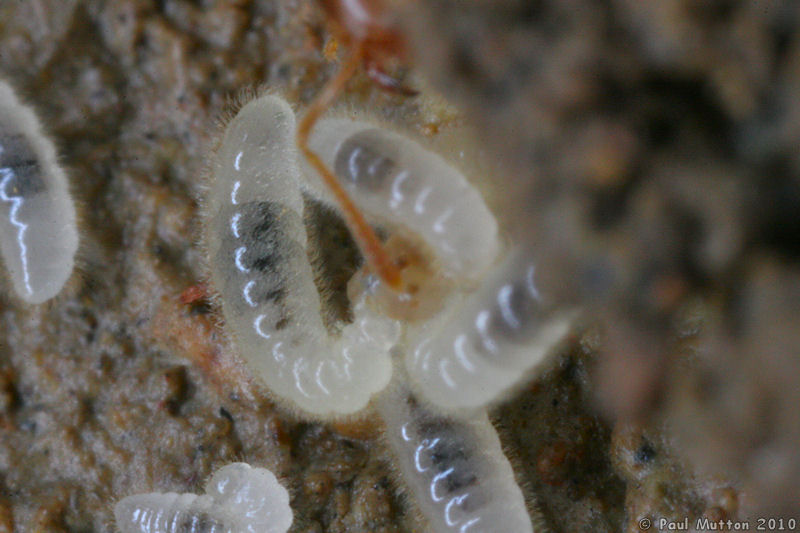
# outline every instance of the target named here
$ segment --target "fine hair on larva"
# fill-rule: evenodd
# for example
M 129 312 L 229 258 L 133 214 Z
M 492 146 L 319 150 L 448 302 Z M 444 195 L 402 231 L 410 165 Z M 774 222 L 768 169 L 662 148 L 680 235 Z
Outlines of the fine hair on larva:
M 434 297 L 441 302 L 422 313 L 390 313 L 396 301 L 379 289 L 383 282 L 363 269 L 347 283 L 351 321 L 325 325 L 322 299 L 312 271 L 314 251 L 304 220 L 316 202 L 342 214 L 313 171 L 299 157 L 294 143 L 295 117 L 290 105 L 277 95 L 266 95 L 248 102 L 229 123 L 214 156 L 206 205 L 206 242 L 211 280 L 220 297 L 226 326 L 251 370 L 272 392 L 315 418 L 344 415 L 360 411 L 377 393 L 376 408 L 386 422 L 388 444 L 398 458 L 398 467 L 422 513 L 435 531 L 469 533 L 484 531 L 533 531 L 523 497 L 485 408 L 541 365 L 569 327 L 573 314 L 560 311 L 536 286 L 536 262 L 523 248 L 502 247 L 495 218 L 477 191 L 456 167 L 410 138 L 368 122 L 340 118 L 320 120 L 309 142 L 345 185 L 357 205 L 387 238 L 387 247 L 411 264 L 425 264 L 413 274 L 450 280 L 426 294 L 404 293 L 409 299 Z M 395 382 L 386 389 L 393 373 Z
M 354 413 L 366 406 L 372 394 L 384 388 L 392 375 L 389 350 L 399 340 L 400 324 L 396 321 L 370 312 L 363 297 L 351 303 L 352 322 L 343 326 L 337 335 L 328 331 L 323 322 L 321 298 L 315 283 L 307 248 L 308 239 L 303 221 L 304 205 L 300 187 L 301 178 L 297 151 L 294 144 L 295 116 L 287 102 L 277 96 L 266 95 L 245 104 L 227 126 L 212 164 L 212 177 L 206 200 L 206 242 L 211 282 L 220 295 L 226 325 L 249 368 L 274 393 L 313 416 L 334 416 Z
M 433 319 L 413 329 L 407 334 L 406 366 L 424 398 L 440 407 L 449 409 L 481 407 L 495 401 L 530 373 L 532 369 L 546 362 L 554 347 L 568 333 L 574 313 L 558 310 L 541 294 L 536 281 L 536 261 L 520 248 L 508 253 L 477 289 L 467 294 L 453 296 L 444 310 Z
M 377 408 L 387 426 L 385 439 L 397 458 L 397 466 L 410 488 L 411 495 L 435 532 L 474 533 L 501 531 L 528 533 L 533 531 L 525 502 L 510 465 L 503 452 L 498 436 L 484 410 L 473 411 L 469 417 L 454 417 L 442 414 L 420 402 L 404 386 L 390 387 L 377 400 Z
M 441 296 L 447 303 L 444 311 L 408 327 L 406 350 L 407 369 L 421 389 L 423 398 L 445 408 L 478 407 L 488 404 L 528 375 L 530 370 L 542 362 L 569 329 L 569 315 L 554 312 L 536 286 L 535 273 L 536 261 L 518 249 L 508 254 L 497 264 L 500 247 L 497 222 L 480 195 L 461 172 L 443 158 L 407 137 L 360 120 L 333 118 L 319 121 L 310 137 L 310 145 L 334 171 L 359 207 L 374 219 L 393 228 L 403 227 L 426 242 L 438 261 L 440 274 L 461 281 L 449 297 Z M 307 168 L 303 175 L 310 190 L 325 197 L 325 189 L 312 169 Z M 469 282 L 483 277 L 477 289 Z
M 45 135 L 39 120 L 33 110 L 21 103 L 11 86 L 0 79 L 0 252 L 15 291 L 20 298 L 28 303 L 39 304 L 57 296 L 72 273 L 79 242 L 75 206 L 70 195 L 66 174 L 59 165 L 54 145 Z
M 395 384 L 377 398 L 377 409 L 387 425 L 386 440 L 417 505 L 435 532 L 534 531 L 526 503 L 495 431 L 486 414 L 485 406 L 523 380 L 535 367 L 542 365 L 569 328 L 573 313 L 563 313 L 543 296 L 536 285 L 536 261 L 518 247 L 497 260 L 501 252 L 496 221 L 476 190 L 456 168 L 409 138 L 361 121 L 339 118 L 319 121 L 309 143 L 343 183 L 358 205 L 378 224 L 391 229 L 402 227 L 425 241 L 445 276 L 462 282 L 452 285 L 441 312 L 405 323 L 404 343 L 395 351 L 406 354 L 406 369 L 396 369 Z M 310 169 L 305 172 L 309 189 L 323 198 L 326 192 Z M 542 517 L 534 512 L 538 532 Z
M 292 524 L 293 514 L 289 504 L 289 495 L 271 471 L 264 468 L 253 468 L 244 463 L 231 463 L 217 470 L 206 483 L 204 495 L 168 493 L 153 493 L 139 494 L 123 498 L 115 505 L 114 514 L 117 526 L 121 533 L 285 533 Z
M 440 156 L 408 137 L 363 121 L 343 118 L 320 119 L 311 134 L 309 145 L 334 172 L 360 209 L 377 222 L 386 221 L 406 228 L 424 241 L 435 251 L 444 273 L 460 280 L 478 279 L 494 261 L 499 249 L 498 226 L 482 197 L 457 168 Z M 327 191 L 313 170 L 305 164 L 307 184 L 317 195 L 327 196 Z

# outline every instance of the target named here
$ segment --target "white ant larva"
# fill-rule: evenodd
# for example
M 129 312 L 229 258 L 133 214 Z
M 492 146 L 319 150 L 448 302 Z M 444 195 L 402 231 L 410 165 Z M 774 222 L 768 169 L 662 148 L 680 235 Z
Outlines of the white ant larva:
M 462 298 L 453 298 L 446 311 L 419 327 L 416 332 L 410 333 L 406 356 L 407 368 L 426 399 L 443 408 L 480 407 L 498 399 L 500 395 L 529 374 L 532 369 L 546 361 L 546 357 L 569 330 L 572 314 L 550 310 L 536 286 L 534 261 L 519 250 L 511 254 L 486 278 L 478 289 Z
M 495 259 L 499 247 L 497 223 L 480 195 L 458 170 L 440 156 L 407 137 L 365 122 L 342 119 L 323 119 L 317 123 L 310 136 L 309 145 L 334 172 L 361 210 L 377 220 L 387 220 L 405 227 L 434 249 L 443 271 L 458 279 L 477 279 Z M 326 194 L 326 190 L 313 170 L 308 169 L 305 175 L 312 178 L 318 194 Z
M 21 103 L 10 86 L 0 80 L 0 251 L 16 291 L 23 300 L 36 305 L 56 296 L 72 273 L 78 242 L 75 208 L 69 193 L 66 175 L 58 164 L 54 145 L 44 134 L 39 121 L 32 110 Z
M 395 385 L 377 399 L 377 408 L 386 421 L 389 443 L 397 455 L 403 475 L 434 530 L 463 533 L 503 530 L 523 533 L 533 531 L 523 497 L 483 407 L 524 377 L 565 333 L 570 319 L 547 306 L 536 288 L 534 263 L 522 252 L 509 253 L 496 265 L 500 250 L 497 223 L 478 193 L 452 165 L 410 139 L 363 122 L 338 119 L 320 121 L 310 138 L 310 145 L 336 173 L 356 202 L 351 208 L 364 212 L 391 234 L 386 246 L 401 274 L 400 292 L 382 286 L 389 282 L 362 269 L 348 285 L 353 322 L 344 326 L 338 339 L 329 333 L 320 317 L 321 305 L 309 262 L 301 191 L 338 208 L 312 170 L 302 174 L 293 140 L 295 125 L 291 106 L 276 96 L 264 96 L 245 105 L 227 128 L 213 164 L 213 180 L 208 198 L 207 240 L 212 282 L 221 293 L 224 315 L 246 361 L 274 392 L 315 415 L 354 413 L 366 405 L 371 395 L 385 388 L 392 372 L 389 354 L 406 350 L 406 371 L 397 368 Z M 427 403 L 418 402 L 408 390 L 418 387 Z M 436 412 L 438 407 L 461 409 L 445 413 Z M 419 304 L 434 299 L 437 305 Z
M 299 187 L 300 173 L 294 141 L 295 117 L 289 105 L 278 97 L 266 95 L 245 105 L 227 127 L 213 164 L 213 179 L 208 196 L 206 236 L 212 283 L 221 295 L 224 316 L 242 355 L 252 370 L 275 393 L 314 415 L 327 416 L 353 413 L 363 408 L 372 394 L 384 388 L 391 377 L 391 363 L 388 351 L 398 340 L 401 328 L 396 321 L 370 312 L 362 298 L 350 304 L 354 321 L 344 326 L 338 336 L 330 334 L 323 323 L 321 302 L 308 256 L 306 231 L 303 220 L 303 201 Z
M 436 532 L 473 533 L 504 531 L 519 533 L 532 533 L 532 526 L 523 497 L 497 435 L 485 412 L 477 412 L 468 418 L 445 417 L 423 406 L 404 390 L 383 393 L 378 402 L 378 408 L 387 425 L 387 441 L 397 456 L 398 465 L 420 508 Z
M 114 512 L 116 523 L 122 533 L 285 533 L 291 525 L 293 519 L 288 492 L 268 469 L 251 467 L 244 463 L 234 463 L 225 466 L 213 474 L 207 483 L 205 495 L 168 493 L 148 493 L 125 497 L 115 505 Z

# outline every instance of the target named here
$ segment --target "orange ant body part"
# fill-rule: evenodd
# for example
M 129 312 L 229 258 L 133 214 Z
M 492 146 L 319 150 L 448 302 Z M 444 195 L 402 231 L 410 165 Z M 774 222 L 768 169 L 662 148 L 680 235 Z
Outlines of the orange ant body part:
M 416 94 L 383 70 L 382 66 L 391 59 L 403 59 L 406 55 L 406 43 L 398 29 L 392 22 L 387 10 L 376 0 L 322 0 L 322 5 L 333 26 L 337 38 L 349 48 L 351 54 L 345 61 L 340 71 L 330 80 L 311 104 L 297 127 L 296 142 L 301 152 L 320 175 L 340 206 L 346 223 L 372 271 L 392 289 L 399 290 L 402 285 L 401 268 L 393 261 L 359 209 L 331 171 L 308 145 L 310 131 L 323 113 L 332 105 L 360 64 L 364 64 L 368 76 L 383 89 L 408 95 Z
M 322 4 L 328 18 L 331 22 L 338 41 L 342 42 L 346 47 L 354 51 L 359 47 L 363 49 L 361 59 L 368 77 L 384 90 L 410 96 L 417 95 L 416 91 L 402 84 L 400 80 L 386 73 L 383 66 L 394 60 L 406 61 L 408 57 L 408 47 L 406 41 L 396 23 L 380 1 L 372 0 L 322 0 Z

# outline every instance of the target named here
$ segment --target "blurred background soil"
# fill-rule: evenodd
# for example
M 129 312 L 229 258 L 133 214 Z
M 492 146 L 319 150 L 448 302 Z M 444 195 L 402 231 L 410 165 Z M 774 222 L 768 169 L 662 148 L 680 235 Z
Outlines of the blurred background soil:
M 800 517 L 800 327 L 800 239 L 800 4 L 792 0 L 737 1 L 715 0 L 430 0 L 396 7 L 413 49 L 409 82 L 424 92 L 418 99 L 386 94 L 360 74 L 350 83 L 347 100 L 389 120 L 432 137 L 452 120 L 449 108 L 435 105 L 437 88 L 482 133 L 484 150 L 501 168 L 483 184 L 508 233 L 540 253 L 543 289 L 566 305 L 581 304 L 586 317 L 552 367 L 494 410 L 494 419 L 530 505 L 551 532 L 635 532 L 640 519 Z M 308 423 L 279 408 L 251 381 L 221 332 L 219 311 L 204 295 L 200 216 L 204 164 L 222 118 L 243 90 L 268 84 L 300 103 L 309 101 L 339 65 L 322 53 L 331 33 L 317 3 L 311 0 L 256 1 L 238 0 L 0 0 L 0 73 L 38 113 L 60 151 L 82 214 L 80 270 L 58 299 L 37 308 L 20 303 L 5 280 L 0 289 L 0 531 L 114 531 L 111 508 L 118 498 L 143 491 L 199 491 L 207 475 L 225 463 L 240 460 L 272 469 L 291 490 L 296 532 L 418 531 L 424 528 L 391 469 L 391 457 L 380 443 L 381 424 L 371 419 L 335 424 Z

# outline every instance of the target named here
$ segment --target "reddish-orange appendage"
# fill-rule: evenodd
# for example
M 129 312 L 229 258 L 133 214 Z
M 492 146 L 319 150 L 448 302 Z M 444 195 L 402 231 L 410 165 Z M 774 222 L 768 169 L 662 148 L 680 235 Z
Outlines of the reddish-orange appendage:
M 345 221 L 371 268 L 386 284 L 395 289 L 401 287 L 401 273 L 392 261 L 378 238 L 350 197 L 333 174 L 319 157 L 308 146 L 308 137 L 313 126 L 338 95 L 363 59 L 363 46 L 356 46 L 340 71 L 323 89 L 316 99 L 311 104 L 307 112 L 298 125 L 296 140 L 298 147 L 309 162 L 321 176 L 325 184 L 333 194 L 342 211 Z
M 322 0 L 322 5 L 333 27 L 336 39 L 351 49 L 360 45 L 363 50 L 363 60 L 367 76 L 383 90 L 407 96 L 414 96 L 419 93 L 406 85 L 387 71 L 386 66 L 395 62 L 406 63 L 408 56 L 408 44 L 389 12 L 380 0 Z
M 321 4 L 329 20 L 337 25 L 338 36 L 346 45 L 351 46 L 356 43 L 362 43 L 366 45 L 368 58 L 379 54 L 385 57 L 397 57 L 404 58 L 406 46 L 403 38 L 392 21 L 389 13 L 380 0 L 322 0 Z
M 408 46 L 380 0 L 321 0 L 322 5 L 334 29 L 336 39 L 350 48 L 351 54 L 340 71 L 322 90 L 298 125 L 297 144 L 301 152 L 320 175 L 341 209 L 346 223 L 363 254 L 370 269 L 392 290 L 400 290 L 402 283 L 401 269 L 392 261 L 388 253 L 350 197 L 330 170 L 308 146 L 308 138 L 311 130 L 318 119 L 331 105 L 362 62 L 365 66 L 366 73 L 377 85 L 386 90 L 410 96 L 418 94 L 385 71 L 384 66 L 391 60 L 405 60 Z
M 186 288 L 185 290 L 181 292 L 180 298 L 180 302 L 186 305 L 194 303 L 208 298 L 208 288 L 206 284 L 201 282 Z

